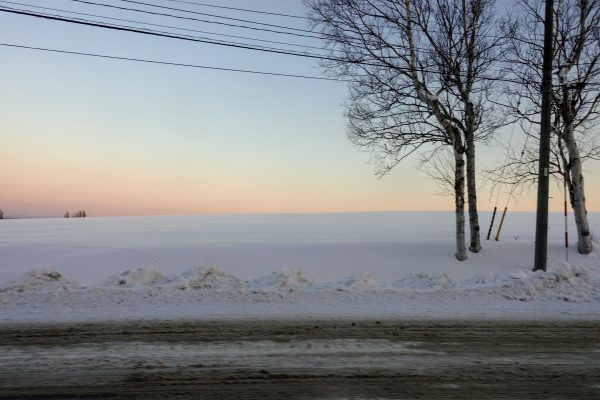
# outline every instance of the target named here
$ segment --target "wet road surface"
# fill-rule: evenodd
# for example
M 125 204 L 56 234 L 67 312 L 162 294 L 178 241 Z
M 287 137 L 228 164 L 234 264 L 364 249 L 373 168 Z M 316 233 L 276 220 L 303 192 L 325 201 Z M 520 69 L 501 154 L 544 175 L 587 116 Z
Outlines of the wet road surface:
M 538 322 L 373 320 L 317 321 L 250 321 L 156 322 L 129 322 L 40 325 L 0 325 L 0 399 L 321 399 L 566 399 L 600 399 L 600 322 Z

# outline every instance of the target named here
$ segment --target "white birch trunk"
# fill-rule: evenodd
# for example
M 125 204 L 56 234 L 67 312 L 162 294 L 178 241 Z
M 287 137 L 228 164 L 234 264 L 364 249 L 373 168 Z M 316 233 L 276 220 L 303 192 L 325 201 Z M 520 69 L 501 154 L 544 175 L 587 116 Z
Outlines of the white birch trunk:
M 470 238 L 470 251 L 477 253 L 481 250 L 480 233 L 480 227 L 478 217 L 476 184 L 475 161 L 475 145 L 473 136 L 471 133 L 466 141 L 466 159 L 467 181 L 468 203 L 469 218 Z
M 474 64 L 476 61 L 475 50 L 475 46 L 479 33 L 477 28 L 480 15 L 479 3 L 470 3 L 473 8 L 469 14 L 467 2 L 463 0 L 461 4 L 462 6 L 463 24 L 463 39 L 466 45 L 466 81 L 464 86 L 460 84 L 462 101 L 465 103 L 465 142 L 467 181 L 468 211 L 469 211 L 470 251 L 477 253 L 481 250 L 480 233 L 480 227 L 478 218 L 475 161 L 475 138 L 476 122 L 475 109 L 471 98 L 474 80 Z
M 410 53 L 410 73 L 418 99 L 427 106 L 434 116 L 442 129 L 446 132 L 451 143 L 452 143 L 455 157 L 455 203 L 456 225 L 456 246 L 457 250 L 455 256 L 460 262 L 468 259 L 465 242 L 464 190 L 465 184 L 465 170 L 464 151 L 462 147 L 462 140 L 460 132 L 453 126 L 447 115 L 443 112 L 437 97 L 428 91 L 425 84 L 418 79 L 417 66 L 416 48 L 415 48 L 411 22 L 412 18 L 411 13 L 410 0 L 405 0 L 405 7 L 407 18 L 407 37 Z
M 589 12 L 598 14 L 599 9 L 594 1 L 581 0 L 578 4 L 580 13 L 577 40 L 571 53 L 562 65 L 559 72 L 559 81 L 562 87 L 562 100 L 560 104 L 560 113 L 564 122 L 564 131 L 562 136 L 568 155 L 568 165 L 563 169 L 569 173 L 570 200 L 574 215 L 578 238 L 578 252 L 582 254 L 589 254 L 592 250 L 592 244 L 590 228 L 588 223 L 582 166 L 579 150 L 575 137 L 574 120 L 578 111 L 573 98 L 582 94 L 572 94 L 569 79 L 570 70 L 579 63 L 580 58 L 586 46 L 586 30 L 598 23 L 598 18 L 591 18 L 597 22 L 588 21 L 586 16 Z
M 462 261 L 468 259 L 465 242 L 465 226 L 464 203 L 465 171 L 465 163 L 463 153 L 454 148 L 455 164 L 455 207 L 456 229 L 456 252 L 455 256 L 457 260 Z
M 564 142 L 568 153 L 570 166 L 569 170 L 570 180 L 569 186 L 570 192 L 570 200 L 574 215 L 577 230 L 578 240 L 578 244 L 577 248 L 579 253 L 584 254 L 589 254 L 592 250 L 593 246 L 591 238 L 591 234 L 587 216 L 586 202 L 584 188 L 584 179 L 582 169 L 582 165 L 577 144 L 574 135 L 573 129 L 569 127 L 565 129 Z

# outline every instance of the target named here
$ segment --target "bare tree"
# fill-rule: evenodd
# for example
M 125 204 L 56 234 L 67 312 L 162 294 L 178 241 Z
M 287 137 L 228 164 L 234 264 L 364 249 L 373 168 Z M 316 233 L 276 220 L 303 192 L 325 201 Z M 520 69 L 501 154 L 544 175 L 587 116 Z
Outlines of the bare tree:
M 489 98 L 493 83 L 491 67 L 496 59 L 499 39 L 490 34 L 494 29 L 494 0 L 305 0 L 314 25 L 326 39 L 331 58 L 322 64 L 331 74 L 353 80 L 349 85 L 350 94 L 346 107 L 348 122 L 348 136 L 353 143 L 371 150 L 379 165 L 379 173 L 384 174 L 406 157 L 418 150 L 446 147 L 452 149 L 454 158 L 453 184 L 456 220 L 456 259 L 466 260 L 464 204 L 465 179 L 468 187 L 470 231 L 471 235 L 470 249 L 475 252 L 480 251 L 480 233 L 477 210 L 477 199 L 475 179 L 475 142 L 489 137 L 500 124 Z
M 553 37 L 555 82 L 553 89 L 551 173 L 561 180 L 566 176 L 578 234 L 578 251 L 584 255 L 592 251 L 592 243 L 585 202 L 584 180 L 582 164 L 585 159 L 600 159 L 597 123 L 600 117 L 600 0 L 556 0 L 555 5 L 554 38 Z M 516 83 L 506 87 L 507 109 L 512 116 L 519 120 L 531 139 L 519 155 L 513 151 L 508 163 L 490 173 L 496 181 L 517 184 L 527 184 L 535 181 L 537 175 L 532 173 L 536 169 L 537 153 L 535 149 L 539 142 L 539 115 L 541 108 L 541 88 L 544 18 L 542 0 L 519 0 L 517 15 L 504 25 L 504 31 L 510 43 L 507 53 L 507 72 Z
M 438 191 L 434 194 L 445 196 L 454 196 L 454 185 L 455 179 L 454 156 L 447 146 L 434 152 L 423 154 L 420 158 L 419 169 L 434 182 L 438 187 Z

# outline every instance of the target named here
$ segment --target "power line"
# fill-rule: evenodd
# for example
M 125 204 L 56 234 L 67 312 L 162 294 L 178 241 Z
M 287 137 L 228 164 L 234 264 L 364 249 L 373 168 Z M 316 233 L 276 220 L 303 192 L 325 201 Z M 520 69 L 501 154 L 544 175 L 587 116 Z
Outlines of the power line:
M 225 34 L 194 29 L 165 25 L 151 23 L 134 20 L 111 17 L 94 14 L 84 13 L 60 9 L 45 7 L 10 1 L 0 0 L 0 3 L 5 3 L 40 9 L 60 12 L 97 18 L 106 19 L 143 25 L 186 31 L 233 38 L 288 46 L 327 51 L 326 48 L 301 44 L 261 39 L 250 37 Z M 425 52 L 437 55 L 436 51 L 431 49 L 415 48 L 420 52 Z M 297 53 L 304 55 L 304 54 L 320 56 L 325 56 L 325 54 L 302 52 Z M 261 49 L 284 50 L 280 48 L 260 46 Z M 221 41 L 224 43 L 247 45 L 245 43 Z M 407 47 L 396 44 L 394 47 L 407 50 Z M 495 58 L 479 57 L 483 60 L 496 60 Z M 341 52 L 341 50 L 330 50 L 333 52 Z M 589 65 L 585 63 L 580 63 L 577 65 Z M 171 33 L 167 32 L 156 31 L 160 33 Z M 168 1 L 177 1 L 175 0 L 165 0 Z M 194 38 L 199 37 L 190 36 Z M 503 62 L 501 59 L 499 62 Z
M 40 51 L 63 54 L 75 55 L 126 61 L 155 64 L 173 66 L 213 70 L 263 75 L 283 77 L 305 79 L 329 81 L 345 82 L 349 82 L 350 80 L 314 76 L 261 71 L 221 67 L 193 64 L 182 63 L 129 57 L 116 56 L 101 54 L 46 48 L 5 43 L 0 43 L 0 46 L 23 49 Z
M 313 20 L 312 18 L 298 15 L 286 14 L 264 11 L 248 9 L 223 6 L 199 2 L 182 0 L 161 0 L 164 1 L 178 3 L 208 7 L 224 9 L 246 12 L 270 15 L 287 17 L 299 19 L 309 20 Z M 489 34 L 481 34 L 478 36 L 497 39 L 503 39 L 507 36 L 502 36 Z M 424 32 L 423 28 L 417 27 L 413 28 L 418 29 Z M 429 32 L 435 32 L 435 30 L 428 29 Z M 120 0 L 125 1 L 127 0 Z
M 0 0 L 0 2 L 56 11 L 88 16 L 92 16 L 98 18 L 108 19 L 145 25 L 162 27 L 171 29 L 191 31 L 195 32 L 227 37 L 278 44 L 290 46 L 307 48 L 319 50 L 328 50 L 320 47 L 283 42 L 266 40 L 262 39 L 216 33 L 198 30 L 170 26 L 117 18 L 101 16 L 93 14 L 79 13 L 71 11 L 50 8 Z M 167 14 L 150 12 L 151 11 L 141 10 L 96 3 L 85 0 L 71 0 L 71 1 L 100 6 L 151 14 L 184 19 L 190 19 L 198 21 L 219 24 L 224 24 L 216 21 L 207 21 L 191 18 Z M 433 54 L 439 54 L 434 50 L 430 49 L 416 48 L 419 52 L 427 52 Z M 236 25 L 225 24 L 223 25 L 254 29 L 256 28 Z M 139 4 L 149 4 L 131 0 L 119 0 Z M 318 56 L 324 56 L 324 54 L 319 54 L 304 52 L 301 54 L 310 54 Z M 289 32 L 280 32 L 268 30 L 267 31 L 276 33 L 289 34 Z M 487 58 L 481 57 L 482 60 L 490 60 L 495 61 L 495 58 Z M 409 48 L 399 45 L 394 46 L 398 48 L 407 49 Z M 316 37 L 308 36 L 310 37 L 323 40 L 325 37 Z M 330 50 L 333 52 L 342 52 L 338 50 Z M 268 48 L 275 50 L 283 50 L 276 48 Z M 307 35 L 298 35 L 302 37 Z M 229 42 L 235 44 L 241 43 Z M 174 0 L 166 0 L 169 1 L 176 1 Z
M 241 22 L 256 24 L 273 27 L 292 30 L 309 33 L 314 33 L 313 31 L 279 25 L 275 25 L 254 21 L 221 16 L 212 14 L 202 13 L 189 10 L 175 8 L 162 6 L 138 1 L 136 0 L 117 0 L 122 2 L 135 4 L 148 6 L 163 9 L 201 15 L 210 16 L 216 18 L 231 20 Z M 504 36 L 490 35 L 482 35 L 482 37 L 489 37 L 497 39 L 504 39 Z M 70 0 L 72 1 L 84 3 L 95 4 L 86 0 Z M 435 52 L 431 50 L 427 49 L 416 49 L 422 51 L 427 51 L 431 52 L 435 54 Z M 325 38 L 329 35 L 322 34 L 321 40 Z M 181 2 L 181 0 L 166 0 L 169 1 Z
M 282 45 L 287 46 L 299 47 L 327 51 L 326 48 L 285 42 L 274 41 L 248 37 L 242 36 L 230 35 L 185 28 L 151 23 L 133 20 L 110 17 L 94 14 L 84 13 L 46 7 L 38 6 L 10 1 L 0 0 L 0 3 L 5 3 L 40 9 L 72 14 L 112 20 L 150 26 L 154 26 L 171 29 L 188 31 L 212 35 L 228 37 L 247 40 L 257 41 Z M 438 54 L 435 50 L 429 49 L 416 48 L 416 50 L 433 54 Z M 300 54 L 311 54 L 319 56 L 324 56 L 324 54 L 304 52 Z M 280 50 L 284 49 L 270 47 L 266 49 Z M 224 43 L 244 44 L 246 43 L 224 42 Z M 406 49 L 408 48 L 398 45 L 395 47 Z M 343 52 L 340 50 L 330 50 L 333 52 Z M 80 19 L 87 22 L 89 20 Z M 105 6 L 112 7 L 109 5 L 102 5 Z M 160 32 L 164 34 L 169 32 Z M 71 0 L 75 2 L 79 0 Z
M 314 34 L 314 31 L 278 25 L 273 25 L 254 21 L 221 16 L 217 15 L 197 12 L 189 10 L 175 8 L 162 6 L 133 0 L 117 0 L 122 2 L 142 5 L 164 9 L 172 11 L 177 11 L 194 14 L 208 16 L 241 22 L 243 22 L 268 26 Z M 114 7 L 106 5 L 94 3 L 87 0 L 71 0 L 71 1 L 96 5 L 103 6 Z M 503 39 L 505 36 L 485 35 L 480 35 L 483 37 L 488 37 L 498 39 Z M 331 35 L 323 33 L 319 33 L 322 35 L 314 38 L 325 39 Z M 180 2 L 180 0 L 165 0 L 168 1 L 175 1 Z M 426 31 L 421 28 L 417 28 L 420 29 L 424 32 Z M 285 33 L 284 31 L 279 33 Z
M 189 10 L 171 7 L 162 6 L 150 3 L 143 2 L 134 0 L 118 0 L 122 2 L 158 8 L 167 10 L 171 11 L 175 11 L 199 15 L 207 16 L 215 18 L 223 19 L 266 26 L 297 31 L 301 32 L 312 33 L 312 31 L 300 28 L 290 27 L 279 25 L 260 22 L 256 21 L 224 16 L 215 14 L 212 14 Z M 80 2 L 83 0 L 71 0 L 74 1 Z
M 213 14 L 205 13 L 189 10 L 163 6 L 132 0 L 116 0 L 122 2 L 141 5 L 174 11 L 199 15 L 210 16 L 210 17 L 254 24 L 279 28 L 301 32 L 314 34 L 315 31 L 281 25 L 270 24 L 257 21 L 247 20 Z M 119 8 L 127 10 L 127 8 L 96 3 L 85 0 L 70 0 L 74 2 L 84 3 L 98 6 L 102 6 L 115 8 Z M 504 39 L 507 37 L 488 34 L 480 34 L 481 37 L 485 37 L 497 39 Z M 324 33 L 320 33 L 321 36 L 308 36 L 313 38 L 324 39 L 331 35 Z M 179 0 L 165 0 L 180 3 L 201 4 Z M 129 9 L 135 11 L 150 13 L 152 12 L 143 10 Z M 425 32 L 425 29 L 421 27 L 414 27 L 424 32 Z M 291 32 L 277 32 L 275 33 L 288 34 Z M 310 20 L 310 18 L 297 16 L 293 16 L 299 18 L 304 18 Z M 428 32 L 436 32 L 436 30 L 429 29 Z M 222 6 L 221 8 L 226 8 L 235 9 L 235 8 Z M 253 11 L 246 9 L 240 9 L 238 10 Z M 253 28 L 241 26 L 240 27 L 252 29 Z M 299 34 L 302 36 L 306 36 L 306 35 Z M 206 5 L 204 2 L 202 5 Z
M 234 48 L 265 52 L 270 53 L 310 58 L 333 61 L 344 62 L 344 60 L 332 57 L 303 52 L 297 52 L 281 49 L 268 48 L 232 42 L 218 41 L 195 37 L 178 35 L 173 33 L 156 31 L 126 26 L 115 25 L 82 19 L 67 18 L 63 16 L 31 12 L 31 11 L 9 8 L 0 8 L 0 12 L 3 12 L 51 20 L 64 22 L 93 27 L 142 34 L 152 36 L 183 40 L 200 43 L 211 44 Z
M 247 29 L 257 31 L 262 31 L 272 33 L 282 34 L 294 36 L 318 39 L 322 39 L 322 36 L 311 35 L 293 32 L 288 32 L 271 29 L 248 26 L 216 21 L 207 20 L 186 16 L 176 15 L 133 8 L 119 6 L 113 5 L 96 3 L 82 0 L 70 0 L 86 4 L 109 8 L 135 12 L 158 16 L 162 16 L 179 19 L 219 25 L 237 28 Z
M 304 52 L 296 52 L 280 49 L 272 49 L 244 44 L 212 40 L 190 36 L 184 36 L 175 34 L 168 32 L 163 32 L 137 28 L 129 26 L 113 25 L 97 21 L 93 21 L 82 19 L 67 18 L 63 16 L 31 12 L 27 10 L 23 10 L 4 7 L 0 8 L 0 12 L 4 12 L 57 21 L 64 22 L 93 27 L 141 34 L 159 37 L 182 40 L 200 43 L 211 44 L 234 48 L 257 51 L 276 54 L 287 55 L 352 64 L 374 66 L 383 66 L 382 64 L 356 61 L 354 62 L 331 56 L 321 55 Z M 408 70 L 408 68 L 397 68 L 401 70 Z M 423 71 L 427 73 L 432 71 Z
M 72 19 L 61 16 L 36 13 L 25 10 L 14 9 L 5 7 L 0 9 L 0 12 L 4 12 L 33 17 L 58 21 L 99 28 L 142 34 L 152 36 L 182 40 L 200 43 L 218 45 L 233 48 L 257 51 L 268 53 L 308 58 L 351 64 L 378 67 L 385 67 L 385 64 L 361 61 L 350 61 L 346 59 L 329 56 L 303 52 L 296 52 L 280 49 L 260 47 L 232 42 L 217 41 L 190 36 L 185 36 L 164 32 L 140 29 L 134 27 L 114 25 L 81 19 Z M 518 84 L 523 83 L 516 80 L 504 78 L 487 76 L 480 76 L 476 78 L 481 81 L 492 81 Z M 398 71 L 412 71 L 407 67 L 394 66 L 394 69 Z M 420 72 L 436 74 L 440 71 L 421 69 Z M 456 74 L 459 76 L 466 76 L 463 74 Z
M 289 14 L 280 13 L 248 9 L 231 7 L 198 2 L 189 1 L 181 0 L 163 0 L 166 1 L 194 5 L 214 8 L 231 10 L 238 11 L 261 14 L 269 15 L 286 17 L 300 19 L 309 19 L 307 17 Z
M 179 35 L 169 32 L 156 31 L 145 29 L 139 29 L 131 26 L 113 25 L 106 23 L 77 18 L 68 18 L 63 16 L 32 12 L 33 11 L 5 7 L 0 9 L 0 12 L 5 12 L 29 16 L 38 18 L 47 19 L 100 28 L 116 30 L 168 38 L 204 43 L 264 52 L 287 55 L 330 61 L 359 65 L 380 66 L 384 64 L 365 61 L 350 61 L 345 59 L 327 55 L 304 52 L 297 52 L 284 49 L 272 48 L 268 48 L 260 46 L 254 46 L 242 43 L 210 40 L 206 38 L 202 38 L 186 35 Z M 409 70 L 405 68 L 398 67 L 397 69 L 404 70 Z M 432 51 L 425 48 L 423 51 Z M 422 72 L 433 72 L 424 70 Z
M 139 21 L 93 14 L 78 12 L 35 5 L 10 1 L 0 0 L 0 3 L 4 3 L 21 6 L 39 9 L 43 10 L 52 11 L 84 16 L 111 20 L 158 27 L 199 33 L 210 35 L 226 37 L 238 39 L 248 40 L 266 43 L 305 48 L 320 50 L 325 50 L 324 48 L 302 44 L 277 41 L 244 36 L 233 35 L 195 29 L 172 26 Z M 171 2 L 175 0 L 167 0 Z
M 163 6 L 132 0 L 118 0 L 122 2 L 157 8 L 164 10 L 175 11 L 184 13 L 204 16 L 232 21 L 247 23 L 270 27 L 306 33 L 313 33 L 312 31 L 304 29 L 260 22 L 255 21 L 223 16 L 218 15 L 170 7 Z M 70 0 L 73 2 L 99 6 L 104 6 L 114 8 L 122 8 L 120 7 L 97 3 L 85 0 Z
M 113 30 L 136 33 L 152 36 L 189 41 L 199 43 L 211 44 L 234 48 L 258 51 L 275 54 L 279 54 L 316 59 L 359 65 L 373 66 L 378 67 L 385 67 L 381 63 L 355 62 L 339 58 L 281 50 L 267 49 L 259 47 L 232 43 L 220 42 L 204 39 L 147 30 L 139 29 L 131 27 L 113 25 L 77 19 L 71 19 L 60 16 L 42 14 L 21 10 L 6 8 L 0 8 L 0 12 L 5 12 L 39 18 L 71 23 L 81 25 Z M 487 77 L 479 76 L 480 80 L 509 82 L 518 84 L 519 82 L 512 80 L 494 77 Z M 396 67 L 396 70 L 403 71 L 410 71 L 409 67 Z M 420 70 L 424 73 L 437 73 L 437 71 Z

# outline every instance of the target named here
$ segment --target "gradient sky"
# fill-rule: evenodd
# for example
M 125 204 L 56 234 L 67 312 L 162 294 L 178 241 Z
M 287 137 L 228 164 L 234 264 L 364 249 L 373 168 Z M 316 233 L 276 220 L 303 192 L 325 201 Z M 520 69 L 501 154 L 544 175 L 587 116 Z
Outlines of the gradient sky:
M 67 210 L 86 209 L 91 216 L 110 215 L 264 212 L 368 211 L 389 210 L 452 210 L 452 198 L 436 195 L 437 187 L 417 169 L 417 159 L 409 159 L 380 180 L 376 176 L 368 154 L 351 145 L 346 137 L 342 106 L 347 92 L 345 84 L 144 64 L 47 53 L 0 47 L 1 72 L 0 77 L 0 206 L 7 216 L 55 216 Z M 319 76 L 317 62 L 297 57 L 269 54 L 84 27 L 0 13 L 0 42 L 176 62 Z M 299 0 L 230 0 L 211 3 L 301 15 L 305 12 Z M 64 0 L 41 1 L 22 0 L 30 4 L 152 21 L 148 16 L 120 13 Z M 586 164 L 588 207 L 591 211 L 600 211 L 599 162 Z M 308 44 L 303 38 L 279 37 L 222 27 L 195 25 L 163 19 L 154 21 L 219 32 Z M 201 11 L 292 26 L 305 27 L 300 20 L 195 7 Z M 482 168 L 503 158 L 503 149 L 480 146 L 478 163 Z M 509 204 L 513 210 L 534 210 L 535 189 Z M 492 209 L 496 199 L 483 184 L 479 202 L 480 209 Z M 553 186 L 552 210 L 562 209 L 561 193 Z M 155 4 L 194 9 L 190 6 L 159 0 L 150 0 Z M 507 198 L 502 194 L 499 205 L 504 206 Z M 103 3 L 119 4 L 116 0 Z

